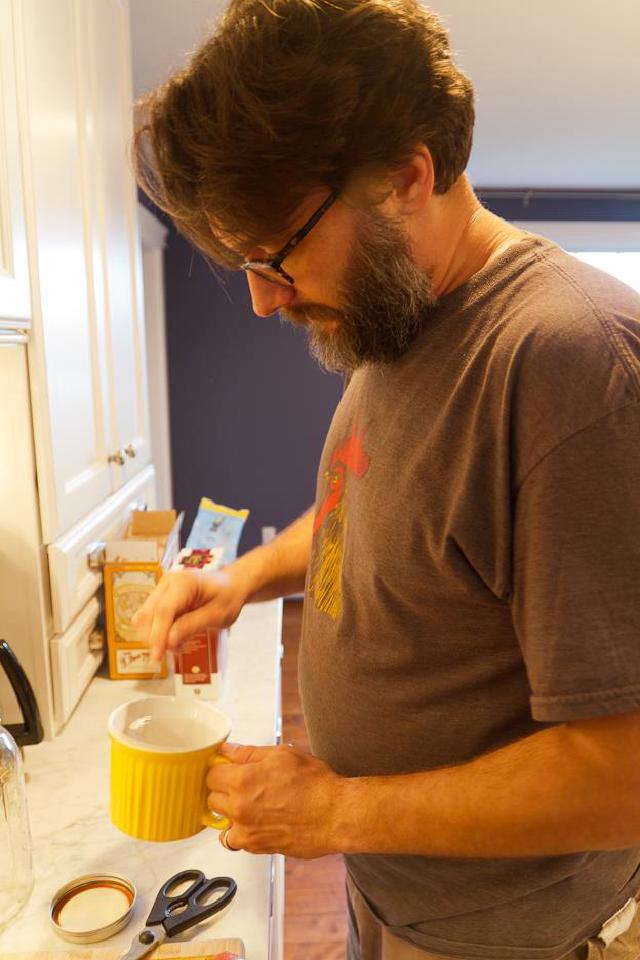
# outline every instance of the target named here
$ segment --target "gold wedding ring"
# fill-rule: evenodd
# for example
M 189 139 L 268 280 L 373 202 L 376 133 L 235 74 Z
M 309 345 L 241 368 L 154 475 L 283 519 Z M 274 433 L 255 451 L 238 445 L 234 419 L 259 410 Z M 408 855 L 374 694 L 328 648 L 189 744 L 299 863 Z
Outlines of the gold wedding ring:
M 223 830 L 220 835 L 220 842 L 228 851 L 233 852 L 239 852 L 239 848 L 235 848 L 230 845 L 228 841 L 228 835 L 231 828 L 231 824 Z

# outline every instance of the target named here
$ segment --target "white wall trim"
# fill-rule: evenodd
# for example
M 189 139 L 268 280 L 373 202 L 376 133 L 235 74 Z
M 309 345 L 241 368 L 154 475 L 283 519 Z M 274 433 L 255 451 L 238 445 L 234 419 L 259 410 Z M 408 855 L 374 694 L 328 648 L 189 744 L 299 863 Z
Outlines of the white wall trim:
M 156 469 L 156 496 L 158 509 L 170 509 L 173 505 L 168 381 L 164 276 L 164 251 L 168 230 L 150 211 L 138 202 L 138 211 L 142 249 L 142 267 L 144 294 L 144 305 L 151 448 Z
M 633 252 L 640 251 L 640 222 L 614 221 L 532 221 L 518 220 L 513 223 L 517 227 L 546 237 L 568 251 L 584 252 L 588 251 Z
M 138 202 L 138 213 L 140 226 L 141 240 L 143 250 L 157 248 L 164 248 L 166 245 L 166 240 L 168 233 L 168 228 L 161 223 L 146 207 Z

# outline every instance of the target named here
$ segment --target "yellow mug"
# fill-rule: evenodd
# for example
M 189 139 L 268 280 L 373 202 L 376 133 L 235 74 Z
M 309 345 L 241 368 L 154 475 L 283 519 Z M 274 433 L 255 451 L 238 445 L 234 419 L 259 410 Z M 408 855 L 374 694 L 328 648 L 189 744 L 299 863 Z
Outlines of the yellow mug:
M 229 825 L 228 819 L 207 809 L 206 802 L 207 790 L 205 782 L 207 770 L 215 763 L 230 762 L 217 752 L 229 735 L 232 723 L 225 714 L 209 703 L 168 696 L 157 696 L 128 702 L 115 709 L 109 716 L 108 727 L 111 743 L 110 817 L 114 825 L 126 834 L 141 840 L 166 841 L 188 838 L 208 826 L 221 830 Z

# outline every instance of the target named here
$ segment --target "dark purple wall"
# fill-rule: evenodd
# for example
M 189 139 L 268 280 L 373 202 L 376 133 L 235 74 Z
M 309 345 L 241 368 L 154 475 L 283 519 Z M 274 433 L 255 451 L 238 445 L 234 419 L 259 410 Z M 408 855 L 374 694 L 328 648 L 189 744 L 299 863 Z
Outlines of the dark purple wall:
M 341 378 L 325 374 L 308 355 L 304 332 L 281 326 L 277 318 L 259 318 L 253 315 L 244 276 L 225 275 L 227 295 L 202 258 L 171 228 L 165 257 L 172 447 L 175 507 L 185 510 L 185 536 L 191 526 L 200 497 L 205 495 L 230 506 L 252 509 L 240 545 L 241 553 L 260 542 L 261 526 L 273 525 L 281 529 L 305 509 L 314 499 L 316 466 L 326 430 L 342 389 Z M 578 191 L 515 191 L 483 190 L 477 190 L 485 205 L 507 219 L 640 220 L 640 196 L 619 190 L 597 196 Z M 141 192 L 139 199 L 166 223 L 166 219 Z
M 308 355 L 305 332 L 280 323 L 278 317 L 259 318 L 252 311 L 245 276 L 223 273 L 224 287 L 199 255 L 171 228 L 166 251 L 165 268 L 172 459 L 175 507 L 186 511 L 183 542 L 192 524 L 201 495 L 235 508 L 248 507 L 251 511 L 239 546 L 242 553 L 261 541 L 261 527 L 271 525 L 281 530 L 314 501 L 317 464 L 328 425 L 342 390 L 342 378 L 324 373 Z

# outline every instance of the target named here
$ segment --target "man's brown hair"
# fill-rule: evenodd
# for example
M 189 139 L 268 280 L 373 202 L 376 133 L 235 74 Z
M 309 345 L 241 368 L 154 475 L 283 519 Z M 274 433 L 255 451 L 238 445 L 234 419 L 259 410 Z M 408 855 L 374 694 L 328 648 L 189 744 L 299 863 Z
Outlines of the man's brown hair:
M 447 34 L 437 16 L 417 0 L 232 0 L 215 33 L 195 52 L 187 66 L 139 102 L 134 157 L 139 183 L 157 205 L 171 216 L 179 230 L 214 260 L 235 268 L 240 263 L 229 251 L 285 233 L 301 203 L 312 189 L 322 186 L 342 191 L 358 173 L 399 168 L 417 143 L 426 143 L 434 159 L 437 193 L 445 193 L 464 171 L 470 154 L 474 114 L 472 86 L 452 61 Z

